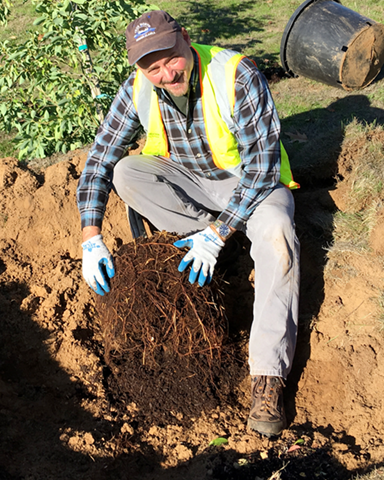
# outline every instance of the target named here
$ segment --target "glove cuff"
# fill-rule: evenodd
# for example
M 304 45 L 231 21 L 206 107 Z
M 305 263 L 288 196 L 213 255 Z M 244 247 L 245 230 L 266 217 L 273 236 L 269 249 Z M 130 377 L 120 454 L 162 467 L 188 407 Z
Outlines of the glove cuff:
M 102 241 L 103 236 L 101 235 L 103 234 L 98 234 L 92 237 L 91 237 L 87 240 L 81 244 L 82 248 L 84 249 L 84 248 L 90 241 L 97 242 Z

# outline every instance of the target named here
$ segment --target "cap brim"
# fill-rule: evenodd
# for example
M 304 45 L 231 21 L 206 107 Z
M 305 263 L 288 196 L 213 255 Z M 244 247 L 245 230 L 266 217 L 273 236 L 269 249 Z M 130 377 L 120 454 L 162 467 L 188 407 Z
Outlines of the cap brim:
M 166 50 L 174 47 L 177 41 L 177 34 L 180 32 L 174 32 L 170 33 L 168 32 L 162 36 L 164 38 L 157 36 L 151 43 L 149 38 L 143 40 L 143 44 L 137 43 L 128 53 L 128 60 L 131 66 L 136 63 L 145 56 L 155 52 Z M 150 47 L 153 46 L 153 48 Z

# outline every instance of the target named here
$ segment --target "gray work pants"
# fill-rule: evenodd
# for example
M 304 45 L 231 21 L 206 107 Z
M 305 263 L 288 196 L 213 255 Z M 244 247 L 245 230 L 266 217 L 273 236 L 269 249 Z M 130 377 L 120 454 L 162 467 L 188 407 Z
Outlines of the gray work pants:
M 298 311 L 299 283 L 299 243 L 295 233 L 293 196 L 287 188 L 280 184 L 257 206 L 243 230 L 251 242 L 250 254 L 255 264 L 255 289 L 254 314 L 249 343 L 249 362 L 251 375 L 268 375 L 286 378 L 291 368 L 296 344 Z M 113 184 L 118 194 L 124 202 L 150 221 L 158 229 L 185 235 L 204 229 L 215 220 L 214 212 L 220 212 L 225 209 L 238 182 L 236 177 L 221 181 L 213 181 L 208 178 L 200 178 L 182 166 L 166 158 L 141 155 L 126 157 L 119 161 L 114 169 Z

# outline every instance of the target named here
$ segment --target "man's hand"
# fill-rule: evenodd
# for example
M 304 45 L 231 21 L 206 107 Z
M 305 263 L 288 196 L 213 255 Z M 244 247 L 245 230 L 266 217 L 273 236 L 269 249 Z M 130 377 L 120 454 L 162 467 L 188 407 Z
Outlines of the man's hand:
M 198 277 L 198 284 L 202 287 L 205 283 L 209 284 L 212 278 L 217 258 L 224 243 L 212 229 L 211 227 L 207 227 L 206 229 L 176 242 L 174 244 L 177 248 L 187 247 L 191 248 L 180 263 L 178 269 L 182 273 L 190 263 L 193 262 L 189 277 L 189 281 L 192 285 Z
M 115 273 L 112 256 L 105 245 L 102 239 L 102 235 L 99 234 L 90 238 L 82 244 L 83 252 L 83 276 L 89 286 L 99 295 L 104 295 L 104 292 L 109 292 L 109 285 L 105 274 L 107 274 L 108 278 L 112 278 Z

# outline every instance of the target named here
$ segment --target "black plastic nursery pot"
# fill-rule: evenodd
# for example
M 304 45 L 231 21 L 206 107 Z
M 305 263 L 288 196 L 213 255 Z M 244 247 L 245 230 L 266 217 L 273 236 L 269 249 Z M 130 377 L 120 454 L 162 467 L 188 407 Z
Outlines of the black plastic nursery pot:
M 292 76 L 304 76 L 332 86 L 339 87 L 349 90 L 362 89 L 372 82 L 379 73 L 384 63 L 384 26 L 345 7 L 337 0 L 306 0 L 294 13 L 287 24 L 282 37 L 280 55 L 283 68 Z

